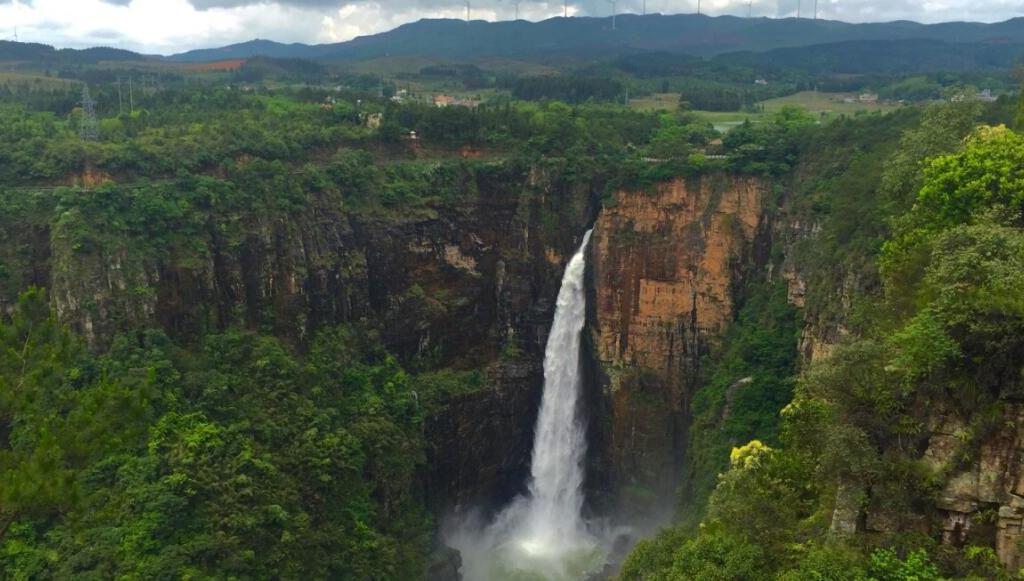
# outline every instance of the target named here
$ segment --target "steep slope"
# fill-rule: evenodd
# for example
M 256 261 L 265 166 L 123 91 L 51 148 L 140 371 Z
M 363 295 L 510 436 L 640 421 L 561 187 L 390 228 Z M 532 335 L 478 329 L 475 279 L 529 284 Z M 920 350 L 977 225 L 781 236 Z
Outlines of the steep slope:
M 715 60 L 720 63 L 754 67 L 763 70 L 778 67 L 793 68 L 816 74 L 830 75 L 861 74 L 907 74 L 917 72 L 952 71 L 979 71 L 1011 68 L 1024 54 L 1024 45 L 1015 38 L 1006 42 L 990 43 L 951 42 L 934 39 L 908 39 L 854 40 L 794 48 L 780 48 L 761 53 L 739 53 L 720 55 Z
M 782 212 L 773 224 L 774 260 L 766 275 L 786 282 L 789 300 L 802 311 L 802 373 L 787 378 L 796 385 L 791 404 L 776 407 L 781 430 L 739 438 L 725 428 L 735 408 L 735 396 L 758 382 L 749 361 L 763 356 L 763 344 L 729 336 L 748 352 L 737 353 L 742 362 L 714 360 L 717 401 L 699 407 L 691 437 L 717 453 L 720 464 L 712 466 L 695 454 L 687 459 L 687 470 L 712 471 L 717 483 L 707 510 L 641 545 L 623 567 L 625 580 L 726 571 L 735 578 L 834 579 L 895 578 L 910 573 L 928 578 L 1016 578 L 1022 559 L 1021 369 L 1020 195 L 1021 137 L 1000 124 L 1013 124 L 1015 104 L 985 111 L 968 101 L 885 117 L 844 120 L 805 135 L 800 144 L 800 162 L 786 181 Z M 680 501 L 686 509 L 700 488 L 687 483 Z M 997 126 L 973 130 L 983 120 Z

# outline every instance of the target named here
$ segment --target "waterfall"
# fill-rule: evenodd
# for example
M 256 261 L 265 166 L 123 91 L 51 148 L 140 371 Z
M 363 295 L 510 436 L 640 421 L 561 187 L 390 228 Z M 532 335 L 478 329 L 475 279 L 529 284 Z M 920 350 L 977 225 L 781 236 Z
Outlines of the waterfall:
M 566 542 L 579 539 L 585 532 L 581 518 L 583 473 L 583 463 L 586 450 L 585 427 L 579 409 L 580 383 L 580 342 L 586 314 L 586 297 L 584 285 L 585 252 L 592 230 L 587 230 L 579 248 L 566 267 L 558 296 L 554 318 L 546 346 L 544 362 L 544 391 L 536 427 L 531 469 L 530 495 L 524 525 L 525 540 L 523 546 L 530 552 L 541 552 L 564 546 Z
M 580 342 L 586 314 L 586 295 L 584 283 L 585 252 L 592 231 L 588 230 L 576 252 L 566 267 L 558 296 L 554 318 L 545 349 L 543 395 L 536 425 L 528 495 L 517 498 L 488 525 L 465 523 L 447 540 L 462 553 L 464 580 L 469 581 L 495 581 L 527 578 L 571 581 L 586 578 L 602 567 L 607 552 L 590 532 L 581 515 L 583 500 L 583 466 L 586 449 L 585 424 L 580 411 Z

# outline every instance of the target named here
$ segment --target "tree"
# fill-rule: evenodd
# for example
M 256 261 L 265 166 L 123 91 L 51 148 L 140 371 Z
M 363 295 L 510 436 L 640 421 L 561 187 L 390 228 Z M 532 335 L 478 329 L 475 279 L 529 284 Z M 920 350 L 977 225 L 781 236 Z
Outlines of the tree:
M 145 384 L 130 390 L 94 373 L 78 339 L 59 323 L 49 308 L 45 291 L 31 290 L 22 295 L 9 322 L 0 322 L 0 402 L 0 539 L 14 521 L 53 514 L 74 507 L 79 501 L 78 473 L 89 463 L 139 441 L 142 435 L 139 421 L 145 421 L 149 392 Z
M 1003 205 L 1018 213 L 1024 209 L 1024 137 L 1002 126 L 980 128 L 971 136 L 963 150 L 955 154 L 938 157 L 927 163 L 922 174 L 924 182 L 918 195 L 918 211 L 928 223 L 939 227 L 968 222 L 977 211 L 997 205 Z
M 964 137 L 970 133 L 976 122 L 981 106 L 974 100 L 931 105 L 927 109 L 919 127 L 906 131 L 900 141 L 899 147 L 891 158 L 885 162 L 882 180 L 882 190 L 889 198 L 899 202 L 916 195 L 921 186 L 923 164 L 928 159 L 955 151 L 960 145 Z

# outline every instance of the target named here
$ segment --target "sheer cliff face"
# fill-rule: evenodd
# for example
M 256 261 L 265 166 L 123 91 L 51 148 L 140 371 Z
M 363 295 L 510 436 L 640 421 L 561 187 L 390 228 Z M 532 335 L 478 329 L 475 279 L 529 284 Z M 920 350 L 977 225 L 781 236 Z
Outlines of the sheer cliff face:
M 601 473 L 620 494 L 625 507 L 636 510 L 670 497 L 680 472 L 689 401 L 698 384 L 699 360 L 720 337 L 733 317 L 738 289 L 748 271 L 760 261 L 755 250 L 768 246 L 758 239 L 768 230 L 763 227 L 763 186 L 756 180 L 711 175 L 695 181 L 675 180 L 647 192 L 619 192 L 598 218 L 593 244 L 594 304 L 593 345 L 604 376 L 604 395 L 608 419 L 594 428 L 604 445 Z
M 439 511 L 454 506 L 500 503 L 516 493 L 528 474 L 533 429 L 543 378 L 541 361 L 564 263 L 595 212 L 589 180 L 561 174 L 558 167 L 528 168 L 483 163 L 461 173 L 462 191 L 448 192 L 449 199 L 410 208 L 355 208 L 335 194 L 311 192 L 287 211 L 274 207 L 206 208 L 189 217 L 187 235 L 175 236 L 175 228 L 133 230 L 116 219 L 118 208 L 97 216 L 88 193 L 81 197 L 82 210 L 41 203 L 20 215 L 0 216 L 0 230 L 17 236 L 0 236 L 0 273 L 9 268 L 11 277 L 0 276 L 0 312 L 11 307 L 19 291 L 31 285 L 46 287 L 60 319 L 85 337 L 92 348 L 102 350 L 118 332 L 156 326 L 186 344 L 232 325 L 273 334 L 298 347 L 311 340 L 319 328 L 350 323 L 378 329 L 386 348 L 414 370 L 448 367 L 482 370 L 487 378 L 483 391 L 458 396 L 424 425 L 430 445 L 424 478 L 430 504 Z

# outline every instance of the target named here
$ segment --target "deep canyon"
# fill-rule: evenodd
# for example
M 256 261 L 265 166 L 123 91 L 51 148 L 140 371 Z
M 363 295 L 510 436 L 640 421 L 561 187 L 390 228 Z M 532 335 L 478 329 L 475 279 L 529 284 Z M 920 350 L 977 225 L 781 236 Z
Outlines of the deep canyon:
M 723 172 L 610 190 L 600 176 L 572 173 L 557 165 L 511 166 L 496 161 L 461 170 L 458 199 L 396 213 L 349 209 L 328 195 L 311 194 L 303 205 L 284 211 L 262 206 L 208 214 L 205 229 L 186 246 L 155 253 L 147 231 L 114 220 L 86 202 L 72 210 L 57 208 L 45 199 L 1 218 L 0 256 L 8 266 L 0 307 L 9 312 L 19 291 L 33 285 L 47 288 L 60 320 L 82 335 L 93 349 L 103 349 L 116 333 L 153 325 L 181 341 L 232 325 L 267 331 L 300 348 L 318 328 L 364 320 L 378 321 L 384 346 L 404 361 L 428 361 L 431 366 L 484 370 L 483 389 L 454 396 L 426 420 L 427 458 L 419 478 L 425 500 L 438 521 L 476 509 L 493 515 L 526 488 L 543 379 L 543 356 L 562 273 L 584 229 L 594 226 L 585 276 L 588 309 L 583 334 L 583 410 L 588 422 L 584 514 L 638 526 L 647 532 L 669 520 L 679 501 L 676 494 L 689 469 L 686 455 L 693 397 L 702 388 L 700 368 L 721 342 L 754 282 L 787 284 L 790 303 L 804 310 L 800 346 L 805 361 L 820 358 L 844 332 L 842 320 L 825 320 L 804 298 L 812 273 L 793 249 L 820 233 L 821 226 L 791 203 L 794 186 Z M 980 452 L 942 491 L 934 513 L 952 543 L 969 536 L 993 540 L 1003 561 L 1017 566 L 1024 511 L 1024 436 L 1016 420 L 984 442 Z M 891 521 L 884 510 L 844 505 L 851 492 L 841 489 L 831 527 L 837 531 L 869 533 L 919 525 Z M 957 420 L 937 410 L 926 457 L 935 464 L 952 464 Z M 451 576 L 457 566 L 442 555 L 432 574 Z M 76 222 L 87 222 L 96 229 L 84 237 L 74 231 Z M 973 516 L 994 509 L 993 520 L 979 521 Z M 859 284 L 853 271 L 846 287 Z

